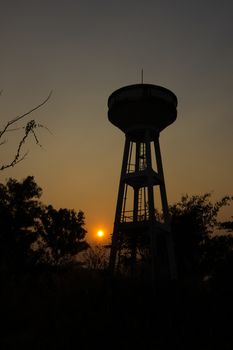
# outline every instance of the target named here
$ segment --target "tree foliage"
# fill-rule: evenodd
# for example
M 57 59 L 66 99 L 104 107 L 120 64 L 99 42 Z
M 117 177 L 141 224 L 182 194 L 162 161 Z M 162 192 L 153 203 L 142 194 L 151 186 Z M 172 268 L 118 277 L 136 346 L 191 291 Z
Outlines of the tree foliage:
M 54 265 L 60 265 L 70 263 L 73 256 L 77 255 L 81 251 L 87 249 L 88 245 L 84 239 L 87 231 L 84 228 L 85 220 L 83 211 L 75 212 L 74 210 L 64 209 L 55 210 L 51 205 L 44 207 L 41 217 L 40 236 L 42 240 L 40 246 L 43 247 L 41 257 L 42 261 Z
M 232 232 L 233 230 L 233 221 L 228 221 L 220 223 L 220 228 L 224 229 L 229 232 Z
M 223 231 L 224 237 L 219 235 L 215 234 L 222 227 L 218 220 L 218 214 L 223 207 L 230 204 L 232 197 L 226 196 L 214 203 L 211 202 L 211 193 L 205 193 L 207 194 L 196 196 L 183 196 L 179 202 L 170 207 L 172 232 L 175 244 L 176 257 L 179 276 L 181 278 L 194 278 L 195 275 L 202 279 L 213 274 L 213 268 L 219 260 L 219 256 L 223 259 L 233 247 L 233 241 L 232 237 L 227 235 L 227 237 Z
M 173 221 L 177 219 L 182 216 L 182 217 L 186 216 L 193 220 L 194 225 L 196 230 L 200 231 L 203 235 L 212 233 L 214 228 L 218 225 L 218 216 L 219 212 L 224 206 L 228 205 L 233 198 L 229 196 L 225 196 L 217 202 L 213 203 L 211 201 L 211 193 L 206 193 L 202 195 L 198 195 L 188 196 L 189 195 L 182 196 L 181 201 L 171 206 L 170 207 L 170 213 L 172 217 Z
M 21 182 L 11 178 L 7 181 L 6 185 L 0 184 L 0 240 L 1 260 L 9 266 L 10 265 L 16 267 L 26 263 L 32 254 L 31 246 L 38 239 L 37 227 L 41 212 L 41 206 L 39 201 L 42 191 L 35 182 L 33 177 L 29 176 Z
M 55 210 L 51 205 L 47 206 L 43 205 L 39 200 L 42 194 L 42 190 L 36 183 L 33 176 L 29 176 L 20 182 L 14 179 L 10 178 L 5 185 L 0 183 L 0 238 L 1 266 L 10 269 L 18 269 L 35 264 L 45 264 L 60 265 L 72 261 L 79 252 L 87 248 L 87 244 L 85 240 L 86 231 L 84 227 L 85 223 L 84 213 L 82 211 L 76 212 L 74 210 L 64 209 Z

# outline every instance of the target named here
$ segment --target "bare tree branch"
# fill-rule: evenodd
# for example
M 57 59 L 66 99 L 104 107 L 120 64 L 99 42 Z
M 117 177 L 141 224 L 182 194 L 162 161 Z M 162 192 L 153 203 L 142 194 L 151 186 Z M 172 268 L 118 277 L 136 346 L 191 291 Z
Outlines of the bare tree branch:
M 10 167 L 12 167 L 21 161 L 26 157 L 27 153 L 25 153 L 21 158 L 20 156 L 20 152 L 22 147 L 25 142 L 25 141 L 27 138 L 30 131 L 26 132 L 24 136 L 20 142 L 18 146 L 18 148 L 16 154 L 14 158 L 9 164 L 5 165 L 3 165 L 0 167 L 0 171 Z
M 50 98 L 52 94 L 52 91 L 50 91 L 50 92 L 46 99 L 41 103 L 35 107 L 23 114 L 11 120 L 7 123 L 2 131 L 0 131 L 0 139 L 4 133 L 5 133 L 9 126 L 20 120 L 26 116 L 30 114 L 34 111 L 42 107 Z
M 30 120 L 23 129 L 25 129 L 25 133 L 23 137 L 19 143 L 18 146 L 16 153 L 12 161 L 7 164 L 0 166 L 0 171 L 1 171 L 14 166 L 20 162 L 25 158 L 28 153 L 28 152 L 21 156 L 21 149 L 29 135 L 31 133 L 33 134 L 36 144 L 37 144 L 41 147 L 42 147 L 35 132 L 35 128 L 42 127 L 46 129 L 50 132 L 48 128 L 45 127 L 41 124 L 37 124 L 34 120 Z M 50 98 L 52 94 L 52 90 L 50 92 L 46 99 L 41 103 L 27 112 L 9 121 L 5 126 L 1 132 L 0 130 L 0 139 L 7 132 L 19 130 L 21 128 L 14 128 L 8 129 L 11 125 L 22 119 L 36 110 L 43 106 Z M 6 139 L 5 141 L 0 142 L 0 146 L 6 143 Z M 2 90 L 1 92 L 0 90 L 0 96 L 1 94 Z
M 6 139 L 0 142 L 0 146 L 5 144 L 7 141 Z

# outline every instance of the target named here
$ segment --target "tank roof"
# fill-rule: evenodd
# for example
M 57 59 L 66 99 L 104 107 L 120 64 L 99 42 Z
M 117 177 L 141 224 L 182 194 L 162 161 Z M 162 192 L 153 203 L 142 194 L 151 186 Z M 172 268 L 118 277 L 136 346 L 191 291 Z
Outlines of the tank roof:
M 135 84 L 122 87 L 116 90 L 109 96 L 108 101 L 108 106 L 109 108 L 111 104 L 113 99 L 121 97 L 124 98 L 124 96 L 128 95 L 128 97 L 135 98 L 140 97 L 140 93 L 145 94 L 153 94 L 151 95 L 167 98 L 174 103 L 174 104 L 177 108 L 177 103 L 178 103 L 176 95 L 171 91 L 168 89 L 164 87 L 152 84 L 146 84 L 142 83 L 144 84 Z

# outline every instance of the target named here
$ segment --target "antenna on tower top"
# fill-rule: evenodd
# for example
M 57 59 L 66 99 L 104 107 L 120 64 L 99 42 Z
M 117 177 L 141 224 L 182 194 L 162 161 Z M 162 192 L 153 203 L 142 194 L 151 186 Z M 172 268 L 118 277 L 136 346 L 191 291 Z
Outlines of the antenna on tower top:
M 143 69 L 141 69 L 141 84 L 143 84 Z

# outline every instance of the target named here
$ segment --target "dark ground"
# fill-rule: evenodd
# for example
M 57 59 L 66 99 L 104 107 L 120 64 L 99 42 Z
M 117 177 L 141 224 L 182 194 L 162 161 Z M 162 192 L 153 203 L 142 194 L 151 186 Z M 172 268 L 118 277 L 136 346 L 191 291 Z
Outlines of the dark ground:
M 167 349 L 173 347 L 180 349 L 198 349 L 210 350 L 214 349 L 233 350 L 233 338 L 232 325 L 233 315 L 232 292 L 230 288 L 215 286 L 205 283 L 198 287 L 191 284 L 178 283 L 167 286 L 160 290 L 152 288 L 151 283 L 130 280 L 120 277 L 110 280 L 103 271 L 91 271 L 78 269 L 64 271 L 52 271 L 40 270 L 3 278 L 1 289 L 1 333 L 0 350 L 17 349 L 103 349 Z

